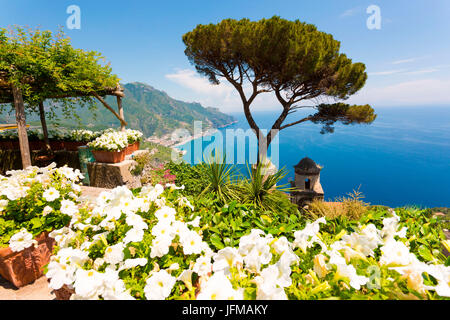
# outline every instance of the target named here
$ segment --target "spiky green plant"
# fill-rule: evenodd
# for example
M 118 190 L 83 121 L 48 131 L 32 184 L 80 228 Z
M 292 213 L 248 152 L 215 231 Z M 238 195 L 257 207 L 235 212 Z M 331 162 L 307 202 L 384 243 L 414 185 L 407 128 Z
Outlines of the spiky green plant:
M 209 182 L 206 188 L 201 192 L 200 197 L 206 193 L 210 193 L 214 194 L 219 201 L 223 203 L 226 203 L 232 200 L 238 200 L 239 196 L 235 182 L 236 175 L 235 174 L 235 166 L 233 165 L 226 164 L 224 155 L 221 159 L 219 154 L 216 153 L 215 158 L 211 155 L 205 159 L 205 168 Z
M 241 197 L 242 201 L 246 203 L 251 203 L 258 206 L 262 209 L 277 212 L 281 204 L 285 205 L 289 201 L 288 196 L 283 193 L 292 191 L 292 187 L 286 187 L 289 184 L 277 185 L 288 173 L 285 168 L 278 170 L 273 174 L 266 172 L 266 162 L 262 161 L 252 167 L 247 164 L 248 175 L 249 175 L 248 179 L 242 179 L 240 183 Z

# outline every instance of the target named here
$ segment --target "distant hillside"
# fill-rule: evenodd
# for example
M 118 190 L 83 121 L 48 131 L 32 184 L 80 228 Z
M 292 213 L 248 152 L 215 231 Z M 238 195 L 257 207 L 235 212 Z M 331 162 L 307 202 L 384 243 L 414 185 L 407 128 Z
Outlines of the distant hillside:
M 231 123 L 235 120 L 232 116 L 222 113 L 216 108 L 209 107 L 205 108 L 200 103 L 189 103 L 173 99 L 164 92 L 157 90 L 149 85 L 142 83 L 135 82 L 122 85 L 126 96 L 123 100 L 123 106 L 125 115 L 125 119 L 128 123 L 128 127 L 141 130 L 147 138 L 154 135 L 159 136 L 169 133 L 178 128 L 185 128 L 192 133 L 194 121 L 203 121 L 203 128 L 217 128 Z M 82 120 L 82 125 L 87 128 L 94 130 L 103 129 L 109 127 L 119 127 L 121 123 L 104 106 L 98 103 L 97 108 L 94 114 L 86 107 L 82 108 L 78 106 L 77 113 Z M 66 120 L 61 117 L 59 122 L 62 126 L 72 128 L 79 126 L 74 120 Z M 37 114 L 27 118 L 27 121 L 32 124 L 38 124 L 39 118 Z M 115 97 L 107 97 L 106 101 L 116 110 L 117 106 Z M 4 115 L 0 115 L 0 121 L 7 122 L 14 122 L 14 114 L 8 118 Z

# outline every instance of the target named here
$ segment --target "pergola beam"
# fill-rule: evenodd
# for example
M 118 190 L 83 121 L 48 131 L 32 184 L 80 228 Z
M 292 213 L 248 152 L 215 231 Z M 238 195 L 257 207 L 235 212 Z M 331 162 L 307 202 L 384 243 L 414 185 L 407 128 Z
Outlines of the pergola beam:
M 124 113 L 122 105 L 122 98 L 118 96 L 117 97 L 117 103 L 118 107 L 119 115 L 121 119 L 124 119 Z M 126 122 L 125 124 L 121 122 L 121 131 L 125 131 Z
M 124 128 L 127 124 L 127 123 L 123 118 L 123 109 L 122 112 L 122 116 L 118 114 L 117 113 L 114 109 L 112 109 L 100 95 L 95 92 L 92 92 L 92 95 L 96 97 L 102 104 L 116 116 L 121 123 L 121 128 Z M 121 103 L 120 102 L 119 113 L 121 108 Z M 119 99 L 120 99 L 120 97 L 116 97 Z M 119 100 L 118 101 L 119 103 Z

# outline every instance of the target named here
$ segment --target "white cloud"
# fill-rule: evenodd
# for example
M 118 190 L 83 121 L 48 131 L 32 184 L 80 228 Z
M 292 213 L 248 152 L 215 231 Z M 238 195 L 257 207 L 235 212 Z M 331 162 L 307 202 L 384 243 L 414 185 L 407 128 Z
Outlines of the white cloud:
M 196 97 L 196 101 L 198 101 L 204 106 L 211 106 L 219 108 L 223 112 L 237 112 L 242 111 L 242 102 L 238 93 L 234 87 L 224 79 L 218 79 L 221 80 L 219 85 L 213 85 L 204 77 L 200 75 L 193 70 L 187 69 L 181 69 L 183 70 L 178 70 L 174 73 L 165 75 L 166 78 L 172 81 L 194 93 Z M 279 103 L 276 99 L 274 95 L 270 93 L 260 94 L 254 101 L 251 109 L 261 111 L 275 109 L 280 107 Z M 179 92 L 177 98 L 185 101 L 190 100 L 185 96 L 180 96 Z
M 391 70 L 376 72 L 369 72 L 368 74 L 369 76 L 386 75 L 390 75 L 394 74 L 403 73 L 408 70 L 402 69 L 394 69 L 396 70 Z
M 416 75 L 432 73 L 440 71 L 443 69 L 448 68 L 450 67 L 450 65 L 440 65 L 438 66 L 430 67 L 423 69 L 416 70 L 408 69 L 396 69 L 377 72 L 369 72 L 368 75 L 371 76 L 380 76 L 396 74 L 412 75 Z
M 198 93 L 212 95 L 217 96 L 221 96 L 228 95 L 233 89 L 231 85 L 227 85 L 223 83 L 217 85 L 213 85 L 204 77 L 202 77 L 192 70 L 186 69 L 182 69 L 184 70 L 179 70 L 172 74 L 168 74 L 164 77 L 175 82 L 194 91 Z
M 416 80 L 403 82 L 383 87 L 376 87 L 366 86 L 357 94 L 348 100 L 349 103 L 368 104 L 375 106 L 396 106 L 419 105 L 444 104 L 450 104 L 450 95 L 447 93 L 450 92 L 450 79 L 443 80 L 433 79 L 423 79 L 421 80 Z
M 409 58 L 411 59 L 398 60 L 391 63 L 393 64 L 399 64 L 410 63 L 415 61 L 419 58 Z
M 433 73 L 439 71 L 439 68 L 430 68 L 426 69 L 424 69 L 413 71 L 407 72 L 404 74 L 415 75 L 422 74 Z
M 428 58 L 430 58 L 430 55 L 426 55 L 428 56 L 416 57 L 410 58 L 398 60 L 392 62 L 392 64 L 396 65 L 399 64 L 411 63 L 414 62 Z
M 359 10 L 360 12 L 360 7 L 355 7 L 350 9 L 349 9 L 345 11 L 338 17 L 343 18 L 354 16 Z
M 386 86 L 375 86 L 369 83 L 358 93 L 346 101 L 347 103 L 364 104 L 370 104 L 375 107 L 380 106 L 400 106 L 417 105 L 450 104 L 450 79 L 441 80 L 430 78 L 428 79 L 410 80 Z M 175 73 L 166 75 L 166 77 L 183 87 L 188 89 L 184 97 L 182 89 L 178 94 L 177 99 L 188 101 L 187 96 L 195 96 L 195 100 L 200 102 L 205 106 L 211 106 L 218 107 L 221 111 L 226 113 L 233 112 L 242 112 L 242 102 L 235 88 L 225 80 L 219 85 L 212 85 L 204 78 L 192 70 L 186 69 L 176 71 Z M 281 106 L 272 92 L 258 95 L 251 107 L 252 111 L 281 110 Z M 316 102 L 304 101 L 304 105 L 314 105 Z M 424 68 L 421 72 L 426 73 Z

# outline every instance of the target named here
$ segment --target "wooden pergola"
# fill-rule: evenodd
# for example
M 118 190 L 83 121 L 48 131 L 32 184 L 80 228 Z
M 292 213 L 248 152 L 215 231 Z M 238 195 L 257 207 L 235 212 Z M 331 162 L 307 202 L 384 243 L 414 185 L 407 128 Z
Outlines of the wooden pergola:
M 44 100 L 49 99 L 74 98 L 81 97 L 92 96 L 101 102 L 101 104 L 114 114 L 121 124 L 121 131 L 125 130 L 127 123 L 124 118 L 124 114 L 122 104 L 122 98 L 125 96 L 122 89 L 119 84 L 114 88 L 104 88 L 100 90 L 85 92 L 74 92 L 72 91 L 68 93 L 62 92 L 58 94 L 46 96 L 39 104 L 39 109 L 45 142 L 49 148 L 48 134 L 45 117 L 44 106 Z M 27 131 L 24 102 L 21 89 L 15 86 L 9 82 L 6 72 L 0 71 L 0 104 L 10 103 L 14 104 L 20 149 L 23 168 L 31 167 L 31 159 Z M 110 95 L 117 98 L 118 111 L 116 112 L 102 97 Z M 24 81 L 31 85 L 32 90 L 39 90 L 39 86 L 34 83 L 33 79 L 25 79 Z

